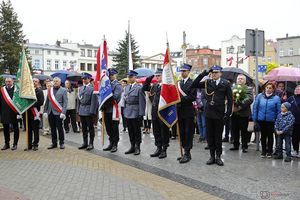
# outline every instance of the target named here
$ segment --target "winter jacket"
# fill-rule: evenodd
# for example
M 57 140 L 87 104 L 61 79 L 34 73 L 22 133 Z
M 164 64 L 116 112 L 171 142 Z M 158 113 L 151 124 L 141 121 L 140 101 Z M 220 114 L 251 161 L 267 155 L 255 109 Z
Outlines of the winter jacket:
M 288 112 L 284 113 L 280 113 L 277 117 L 275 124 L 275 131 L 282 131 L 284 135 L 285 134 L 288 135 L 292 135 L 294 122 L 295 122 L 295 119 L 293 115 L 289 110 Z
M 291 108 L 290 110 L 295 118 L 295 124 L 300 124 L 300 95 L 294 95 L 290 97 L 289 97 L 287 101 L 288 102 L 291 104 Z
M 276 119 L 278 114 L 281 112 L 281 102 L 280 98 L 276 95 L 274 95 L 274 94 L 268 97 L 264 94 L 266 93 L 260 93 L 256 98 L 253 107 L 253 112 L 252 117 L 253 121 L 260 121 L 275 122 Z

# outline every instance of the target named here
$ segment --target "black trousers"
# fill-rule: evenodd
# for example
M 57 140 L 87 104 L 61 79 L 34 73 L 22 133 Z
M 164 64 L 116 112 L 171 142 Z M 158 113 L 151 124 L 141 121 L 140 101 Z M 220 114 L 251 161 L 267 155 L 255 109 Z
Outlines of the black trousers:
M 169 134 L 170 136 L 169 128 L 159 119 L 152 119 L 153 128 L 153 132 L 155 140 L 155 146 L 159 147 L 163 147 L 167 148 L 169 145 Z
M 88 145 L 88 135 L 89 133 L 90 140 L 89 144 L 93 144 L 94 142 L 95 133 L 93 120 L 93 116 L 80 116 L 81 123 L 82 125 L 83 139 L 83 143 L 84 145 Z
M 206 121 L 207 137 L 208 146 L 211 152 L 211 153 L 215 154 L 215 152 L 217 156 L 220 156 L 222 153 L 222 135 L 224 127 L 224 120 L 219 119 L 215 119 L 209 118 L 206 117 Z
M 76 110 L 74 109 L 70 110 L 67 110 L 66 115 L 66 119 L 64 121 L 64 127 L 65 131 L 69 131 L 69 127 L 70 121 L 72 126 L 73 132 L 79 131 L 78 130 L 76 122 Z
M 128 128 L 130 142 L 132 146 L 139 145 L 140 145 L 141 141 L 141 133 L 140 120 L 139 118 L 131 119 L 126 118 L 126 121 Z
M 147 119 L 145 120 L 144 121 L 144 128 L 146 128 L 150 129 L 151 127 L 151 120 Z
M 53 145 L 57 145 L 57 131 L 58 133 L 59 139 L 59 143 L 60 145 L 64 144 L 64 134 L 63 125 L 63 121 L 60 117 L 60 115 L 55 115 L 51 112 L 48 117 L 50 127 L 51 131 L 52 143 Z
M 299 148 L 300 134 L 300 124 L 294 124 L 293 132 L 292 137 L 292 141 L 293 149 L 297 152 L 299 152 Z
M 261 133 L 261 137 L 262 153 L 268 153 L 272 154 L 273 152 L 273 143 L 274 137 L 273 139 L 274 129 L 274 122 L 271 122 L 261 121 L 259 122 L 258 122 L 260 127 Z M 268 150 L 267 148 L 268 146 Z
M 112 113 L 104 113 L 104 121 L 106 129 L 107 135 L 108 133 L 110 143 L 117 146 L 118 145 L 119 137 L 119 121 L 113 120 L 112 117 Z
M 10 141 L 10 124 L 3 124 L 4 136 L 6 146 L 7 145 L 9 145 Z M 14 140 L 13 145 L 17 145 L 18 144 L 19 136 L 19 129 L 17 121 L 16 123 L 14 123 L 12 124 L 14 131 Z
M 193 142 L 193 138 L 195 130 L 195 127 L 194 118 L 190 117 L 192 118 L 183 118 L 185 119 L 179 118 L 179 120 L 180 138 L 182 146 L 183 147 L 185 151 L 190 151 L 191 148 L 192 150 Z
M 40 122 L 39 120 L 29 119 L 28 122 L 28 148 L 32 148 L 30 147 L 35 146 L 37 147 L 39 142 L 39 128 Z
M 249 140 L 248 134 L 248 130 L 247 132 L 248 126 L 248 121 L 249 121 L 248 117 L 243 117 L 233 114 L 231 118 L 231 130 L 234 142 L 234 147 L 239 148 L 240 142 L 240 134 L 241 136 L 242 148 L 247 148 L 248 146 L 248 138 Z

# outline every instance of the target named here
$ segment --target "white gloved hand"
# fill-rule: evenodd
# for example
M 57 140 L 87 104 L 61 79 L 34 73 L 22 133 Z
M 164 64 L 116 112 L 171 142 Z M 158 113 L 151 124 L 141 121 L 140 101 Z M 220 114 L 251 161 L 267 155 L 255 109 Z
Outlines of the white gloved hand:
M 60 119 L 65 120 L 66 118 L 65 114 L 61 113 L 60 115 Z
M 43 117 L 46 118 L 48 118 L 48 114 L 47 113 L 43 113 Z

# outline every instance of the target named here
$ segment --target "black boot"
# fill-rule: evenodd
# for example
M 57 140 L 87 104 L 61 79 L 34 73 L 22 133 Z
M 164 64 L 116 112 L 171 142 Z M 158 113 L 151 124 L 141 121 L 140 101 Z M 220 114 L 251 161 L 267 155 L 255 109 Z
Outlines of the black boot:
M 161 147 L 157 147 L 156 151 L 154 153 L 150 154 L 150 157 L 158 157 L 160 154 L 162 150 L 162 148 Z
M 190 155 L 190 151 L 189 150 L 185 150 L 185 152 L 183 156 L 179 161 L 180 164 L 181 162 L 181 164 L 189 162 L 191 160 Z
M 86 150 L 89 151 L 93 149 L 94 149 L 94 147 L 92 143 L 90 143 L 87 148 Z
M 165 147 L 164 146 L 159 156 L 157 157 L 160 159 L 166 158 L 167 156 L 167 148 Z
M 211 165 L 215 163 L 215 152 L 211 150 L 210 153 L 210 158 L 206 163 L 207 165 Z
M 110 142 L 108 146 L 107 147 L 102 150 L 104 151 L 110 151 L 112 149 L 113 145 L 111 142 Z
M 140 144 L 137 144 L 135 147 L 134 155 L 139 155 L 140 153 Z
M 78 148 L 78 149 L 82 150 L 80 149 L 85 149 L 89 146 L 85 143 L 83 144 L 79 147 Z
M 5 144 L 1 150 L 6 150 L 10 148 L 10 145 L 9 144 Z
M 109 151 L 112 153 L 116 152 L 118 149 L 117 148 L 117 144 L 114 143 L 111 150 Z
M 131 145 L 130 149 L 129 149 L 124 153 L 127 154 L 131 154 L 135 152 L 135 149 L 133 145 Z
M 219 155 L 217 155 L 215 161 L 218 166 L 223 166 L 224 164 L 222 160 L 221 161 L 221 156 Z

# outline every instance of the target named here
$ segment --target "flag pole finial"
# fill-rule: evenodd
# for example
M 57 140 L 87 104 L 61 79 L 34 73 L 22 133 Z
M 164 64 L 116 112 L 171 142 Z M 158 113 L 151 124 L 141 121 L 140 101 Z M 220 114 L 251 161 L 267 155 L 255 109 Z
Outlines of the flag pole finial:
M 167 47 L 169 47 L 168 34 L 166 31 L 166 41 Z

